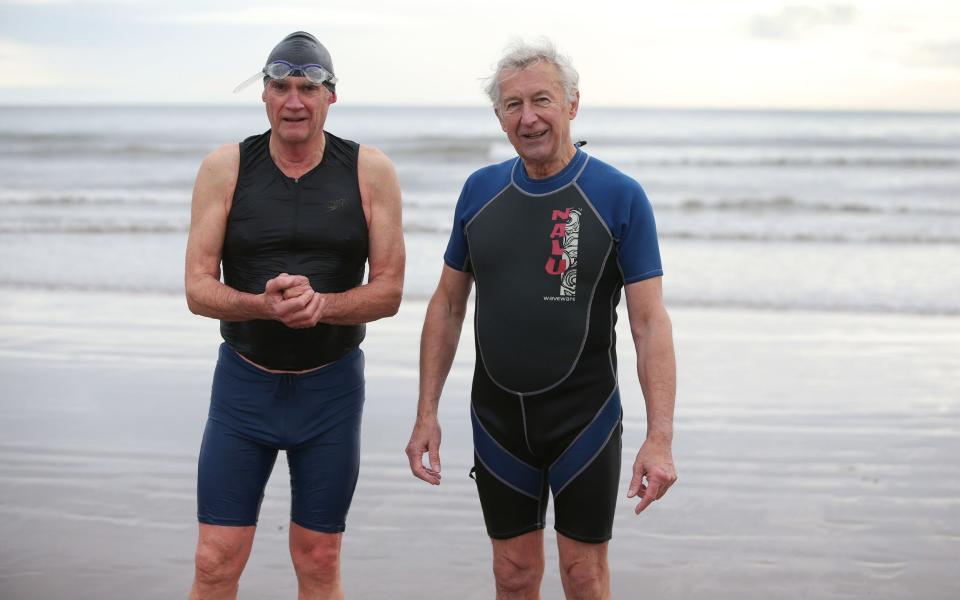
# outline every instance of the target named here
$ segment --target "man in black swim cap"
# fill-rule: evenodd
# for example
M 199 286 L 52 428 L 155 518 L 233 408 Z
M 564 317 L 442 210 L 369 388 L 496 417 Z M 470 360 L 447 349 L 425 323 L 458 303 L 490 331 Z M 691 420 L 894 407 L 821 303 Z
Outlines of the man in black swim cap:
M 198 478 L 199 537 L 191 598 L 236 598 L 240 576 L 251 550 L 263 491 L 279 450 L 286 450 L 292 489 L 290 548 L 302 598 L 342 598 L 339 574 L 340 543 L 358 474 L 360 424 L 364 397 L 363 354 L 359 346 L 365 335 L 365 323 L 397 313 L 401 297 L 404 267 L 399 185 L 392 163 L 382 152 L 323 131 L 329 108 L 337 99 L 334 67 L 329 51 L 307 32 L 296 32 L 283 39 L 270 53 L 265 66 L 245 84 L 260 80 L 270 130 L 235 144 L 224 145 L 205 157 L 196 179 L 186 260 L 185 285 L 188 306 L 193 313 L 220 320 L 222 338 L 199 461 Z M 370 275 L 363 285 L 366 264 Z

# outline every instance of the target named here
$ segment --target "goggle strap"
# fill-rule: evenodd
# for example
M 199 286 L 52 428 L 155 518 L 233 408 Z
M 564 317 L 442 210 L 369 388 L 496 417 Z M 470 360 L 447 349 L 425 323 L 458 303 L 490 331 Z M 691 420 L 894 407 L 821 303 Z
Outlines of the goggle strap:
M 264 76 L 263 70 L 260 70 L 249 78 L 237 86 L 233 91 L 233 93 L 237 93 L 250 85 Z

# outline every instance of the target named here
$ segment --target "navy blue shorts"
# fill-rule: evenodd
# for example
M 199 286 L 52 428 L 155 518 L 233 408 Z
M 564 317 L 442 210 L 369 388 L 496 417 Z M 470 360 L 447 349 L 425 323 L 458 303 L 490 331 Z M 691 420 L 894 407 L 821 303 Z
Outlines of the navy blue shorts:
M 290 473 L 292 497 L 291 520 L 302 527 L 321 532 L 342 533 L 358 477 L 361 421 L 364 398 L 364 355 L 358 348 L 331 364 L 305 374 L 272 374 L 248 363 L 226 344 L 221 344 L 213 381 L 210 408 L 200 453 L 198 473 L 198 519 L 201 523 L 230 526 L 256 525 L 265 487 L 279 450 L 286 450 Z

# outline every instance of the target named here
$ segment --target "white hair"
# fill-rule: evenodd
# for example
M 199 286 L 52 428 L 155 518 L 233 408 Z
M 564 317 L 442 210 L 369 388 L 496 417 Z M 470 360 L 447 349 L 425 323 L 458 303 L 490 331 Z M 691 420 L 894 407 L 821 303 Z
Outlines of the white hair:
M 541 38 L 537 43 L 529 43 L 517 39 L 508 46 L 503 56 L 499 61 L 492 76 L 486 79 L 485 90 L 495 108 L 500 102 L 500 82 L 502 73 L 507 70 L 518 70 L 534 66 L 542 61 L 548 62 L 556 67 L 560 75 L 560 80 L 567 102 L 572 102 L 578 90 L 579 75 L 568 57 L 560 53 L 553 42 L 546 38 Z

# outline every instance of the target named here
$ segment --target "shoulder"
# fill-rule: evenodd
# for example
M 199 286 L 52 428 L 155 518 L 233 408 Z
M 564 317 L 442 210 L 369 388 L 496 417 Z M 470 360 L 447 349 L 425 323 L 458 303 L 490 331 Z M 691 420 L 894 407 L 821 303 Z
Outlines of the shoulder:
M 482 185 L 488 183 L 501 183 L 505 185 L 510 182 L 512 170 L 517 159 L 513 158 L 502 162 L 483 167 L 473 172 L 467 179 L 467 184 Z
M 578 181 L 579 185 L 589 194 L 592 190 L 605 195 L 613 193 L 622 197 L 646 197 L 641 185 L 637 180 L 609 164 L 591 156 Z
M 208 153 L 204 158 L 202 164 L 203 168 L 218 170 L 228 169 L 232 167 L 235 168 L 239 165 L 240 155 L 239 144 L 225 144 Z
M 503 162 L 487 166 L 477 170 L 468 176 L 464 184 L 462 196 L 465 200 L 469 199 L 475 202 L 483 203 L 491 199 L 510 184 L 513 167 L 517 159 L 513 158 Z
M 357 164 L 357 175 L 362 190 L 379 191 L 391 190 L 399 187 L 396 173 L 393 163 L 382 151 L 375 147 L 366 145 L 359 145 Z
M 227 144 L 217 148 L 205 156 L 201 164 L 197 179 L 213 186 L 229 186 L 235 184 L 237 179 L 240 161 L 240 150 L 238 144 Z
M 392 162 L 383 152 L 373 146 L 360 145 L 357 160 L 357 177 L 360 188 L 362 201 L 366 207 L 370 203 L 381 204 L 385 202 L 399 205 L 400 199 L 400 191 L 398 178 Z
M 391 173 L 395 171 L 392 161 L 388 158 L 386 154 L 376 147 L 367 145 L 359 145 L 358 160 L 358 166 L 360 170 L 366 174 L 371 175 Z
M 618 240 L 623 239 L 633 228 L 653 225 L 652 207 L 641 185 L 637 180 L 614 167 L 598 159 L 591 157 L 579 179 L 578 184 L 589 202 L 593 205 L 606 224 L 612 236 Z

